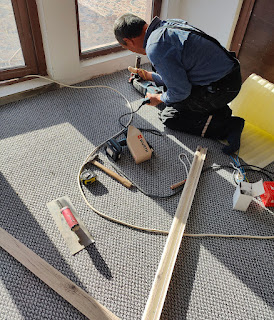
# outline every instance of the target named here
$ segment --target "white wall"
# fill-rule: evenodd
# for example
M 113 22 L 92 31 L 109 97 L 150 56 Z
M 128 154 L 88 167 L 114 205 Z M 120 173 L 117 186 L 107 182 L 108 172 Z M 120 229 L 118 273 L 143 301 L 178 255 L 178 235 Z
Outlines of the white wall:
M 134 65 L 135 61 L 135 54 L 128 52 L 117 53 L 91 59 L 84 61 L 79 61 L 75 5 L 74 0 L 36 0 L 37 4 L 45 53 L 49 76 L 58 81 L 68 84 L 72 84 L 80 82 L 102 74 L 111 73 L 120 70 L 125 69 L 130 65 Z M 230 44 L 230 37 L 235 26 L 239 9 L 239 4 L 244 0 L 163 0 L 161 18 L 181 18 L 202 29 L 218 39 L 224 45 Z M 142 58 L 142 62 L 147 62 L 146 58 Z
M 184 18 L 181 15 L 181 9 L 182 1 L 184 0 L 162 0 L 162 9 L 160 17 L 162 19 L 183 18 L 182 19 Z
M 177 9 L 180 13 L 181 18 L 219 40 L 221 44 L 227 48 L 229 48 L 233 34 L 238 18 L 240 10 L 243 0 L 181 0 L 180 3 L 179 8 Z

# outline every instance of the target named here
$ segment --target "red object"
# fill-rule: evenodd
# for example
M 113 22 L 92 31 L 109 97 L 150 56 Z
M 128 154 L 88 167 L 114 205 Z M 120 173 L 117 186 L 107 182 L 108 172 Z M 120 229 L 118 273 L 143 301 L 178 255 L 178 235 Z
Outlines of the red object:
M 69 208 L 70 207 L 65 207 L 61 209 L 61 213 L 62 213 L 71 230 L 75 229 L 79 226 L 78 222 Z
M 267 181 L 263 183 L 264 189 L 265 189 L 265 193 L 260 196 L 262 201 L 266 207 L 274 207 L 274 182 L 272 181 Z

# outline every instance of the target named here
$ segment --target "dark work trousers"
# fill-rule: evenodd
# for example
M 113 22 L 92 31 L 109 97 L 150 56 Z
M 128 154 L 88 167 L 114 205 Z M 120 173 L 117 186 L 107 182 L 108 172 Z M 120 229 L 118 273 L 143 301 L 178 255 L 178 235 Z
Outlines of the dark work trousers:
M 221 79 L 207 86 L 193 86 L 191 93 L 185 100 L 167 106 L 159 115 L 160 119 L 168 128 L 197 135 L 201 135 L 209 116 L 212 115 L 212 118 L 208 126 L 204 136 L 207 137 L 217 139 L 225 139 L 228 135 L 232 112 L 227 104 L 233 100 L 238 94 L 240 90 L 242 82 L 239 65 L 237 64 L 230 73 Z

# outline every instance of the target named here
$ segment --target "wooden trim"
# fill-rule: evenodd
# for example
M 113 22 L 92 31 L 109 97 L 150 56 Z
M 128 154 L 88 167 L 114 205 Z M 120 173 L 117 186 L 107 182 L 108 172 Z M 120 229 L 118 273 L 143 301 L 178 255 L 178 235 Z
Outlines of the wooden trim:
M 55 291 L 89 319 L 96 320 L 119 320 L 119 318 L 102 305 L 96 300 L 90 296 L 82 289 L 76 285 L 70 280 L 40 257 L 3 229 L 0 227 L 0 246 L 11 255 L 51 288 Z
M 252 11 L 254 7 L 255 3 L 256 0 L 244 0 L 240 13 L 238 21 L 235 28 L 230 47 L 230 50 L 235 52 L 237 57 L 238 57 L 239 53 L 242 43 L 247 27 Z
M 154 0 L 153 3 L 153 7 L 152 18 L 156 16 L 160 17 L 161 12 L 162 0 L 158 0 L 156 1 Z
M 26 67 L 21 67 L 10 69 L 4 69 L 1 71 L 0 72 L 0 81 L 3 81 L 12 79 L 22 77 L 29 74 L 34 73 L 32 68 L 28 66 L 24 66 Z
M 36 1 L 30 0 L 26 0 L 27 7 L 32 37 L 35 53 L 36 63 L 38 70 L 38 74 L 41 75 L 47 75 L 47 69 L 45 57 L 43 44 L 41 30 L 39 20 L 38 11 Z
M 81 54 L 81 48 L 80 33 L 80 29 L 79 14 L 78 0 L 75 0 L 75 5 L 76 19 L 77 29 L 78 41 L 78 45 L 79 55 L 80 59 L 82 59 Z
M 36 72 L 36 61 L 34 53 L 33 41 L 32 39 L 31 32 L 30 23 L 28 15 L 27 6 L 25 1 L 11 0 L 12 2 L 13 9 L 17 27 L 18 33 L 25 62 L 26 67 L 28 67 Z
M 191 167 L 175 214 L 166 243 L 150 293 L 143 315 L 142 320 L 157 320 L 160 318 L 165 299 L 179 250 L 186 224 L 197 186 L 203 165 L 206 156 L 207 148 L 197 147 Z
M 39 74 L 46 75 L 46 65 L 39 22 L 37 9 L 36 2 L 32 0 L 11 0 L 18 32 L 19 37 L 24 58 L 25 62 L 25 66 L 5 69 L 0 69 L 0 81 L 7 80 L 15 78 L 22 77 L 29 74 Z
M 82 52 L 81 49 L 80 33 L 79 12 L 78 2 L 79 1 L 75 0 L 76 16 L 77 24 L 78 42 L 79 52 L 79 56 L 81 60 L 92 58 L 99 56 L 101 56 L 116 52 L 120 52 L 125 50 L 127 49 L 122 48 L 120 44 L 116 44 L 99 49 L 95 49 L 88 51 Z M 153 0 L 152 9 L 152 17 L 156 16 L 160 16 L 161 10 L 162 0 Z
M 31 79 L 28 78 L 15 78 L 13 79 L 0 81 L 0 87 L 10 85 L 17 83 L 27 81 Z
M 101 56 L 117 52 L 125 51 L 127 49 L 122 48 L 119 43 L 114 45 L 106 47 L 103 49 L 96 49 L 89 51 L 85 51 L 84 53 L 80 52 L 80 59 L 82 60 L 92 58 L 99 56 Z

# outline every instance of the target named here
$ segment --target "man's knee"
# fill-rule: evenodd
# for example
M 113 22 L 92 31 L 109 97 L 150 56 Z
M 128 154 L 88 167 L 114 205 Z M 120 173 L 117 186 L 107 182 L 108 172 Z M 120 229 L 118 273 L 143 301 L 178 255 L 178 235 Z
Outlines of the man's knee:
M 168 118 L 170 119 L 166 119 L 163 123 L 166 127 L 173 130 L 177 130 L 181 131 L 183 130 L 180 130 L 182 126 L 177 120 L 173 118 Z
M 209 117 L 207 116 L 202 116 L 201 114 L 197 113 L 191 113 L 191 115 L 179 112 L 175 117 L 169 118 L 165 120 L 164 125 L 168 128 L 174 130 L 191 134 L 200 136 L 207 119 Z

